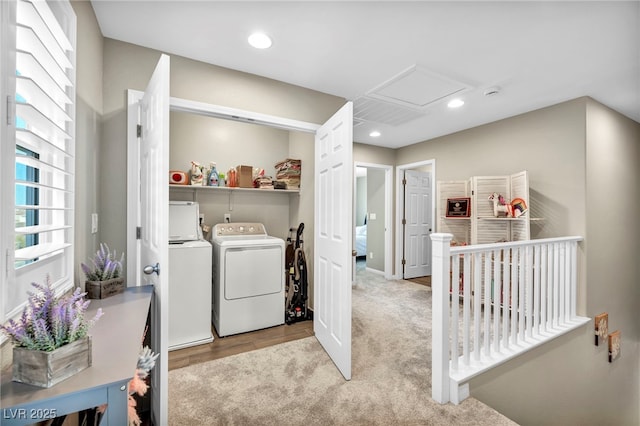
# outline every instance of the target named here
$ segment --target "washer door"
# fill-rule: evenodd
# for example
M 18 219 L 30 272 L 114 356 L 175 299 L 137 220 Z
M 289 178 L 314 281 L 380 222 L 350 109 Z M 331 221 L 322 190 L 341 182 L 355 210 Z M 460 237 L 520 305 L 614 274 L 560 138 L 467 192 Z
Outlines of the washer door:
M 224 275 L 225 300 L 231 300 L 259 296 L 282 292 L 284 283 L 284 264 L 282 248 L 278 246 L 263 246 L 257 247 L 229 248 L 225 250 L 224 259 L 225 270 Z

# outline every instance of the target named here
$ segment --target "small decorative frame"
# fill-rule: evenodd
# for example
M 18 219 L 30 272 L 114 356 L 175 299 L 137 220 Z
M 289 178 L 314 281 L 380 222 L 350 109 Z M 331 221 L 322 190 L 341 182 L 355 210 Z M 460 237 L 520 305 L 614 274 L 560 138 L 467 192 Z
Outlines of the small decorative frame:
M 470 217 L 470 197 L 463 197 L 459 198 L 448 198 L 447 201 L 446 217 L 452 218 L 461 217 Z
M 595 330 L 595 345 L 597 346 L 599 345 L 599 341 L 601 338 L 604 342 L 604 339 L 608 339 L 609 334 L 608 325 L 608 313 L 605 312 L 595 316 L 594 322 Z
M 621 331 L 617 330 L 609 334 L 608 339 L 609 358 L 609 362 L 612 362 L 620 356 L 621 346 Z

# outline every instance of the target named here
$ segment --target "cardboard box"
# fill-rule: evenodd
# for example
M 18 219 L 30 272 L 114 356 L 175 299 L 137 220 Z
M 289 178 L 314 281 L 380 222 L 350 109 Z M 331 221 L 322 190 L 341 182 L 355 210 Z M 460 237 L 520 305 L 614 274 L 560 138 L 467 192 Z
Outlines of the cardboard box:
M 238 179 L 238 186 L 242 188 L 253 188 L 252 170 L 252 166 L 240 165 L 236 167 Z

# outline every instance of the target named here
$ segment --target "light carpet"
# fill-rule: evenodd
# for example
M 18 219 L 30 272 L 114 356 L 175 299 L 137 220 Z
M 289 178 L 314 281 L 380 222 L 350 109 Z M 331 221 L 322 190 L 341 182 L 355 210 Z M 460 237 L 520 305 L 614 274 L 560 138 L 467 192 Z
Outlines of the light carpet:
M 315 338 L 311 337 L 267 348 L 169 371 L 169 425 L 284 425 L 289 424 L 324 425 L 514 425 L 512 421 L 474 398 L 469 398 L 459 405 L 441 405 L 431 400 L 431 349 L 431 292 L 429 287 L 405 281 L 386 281 L 382 276 L 359 268 L 356 282 L 353 287 L 352 344 L 352 380 L 346 382 Z

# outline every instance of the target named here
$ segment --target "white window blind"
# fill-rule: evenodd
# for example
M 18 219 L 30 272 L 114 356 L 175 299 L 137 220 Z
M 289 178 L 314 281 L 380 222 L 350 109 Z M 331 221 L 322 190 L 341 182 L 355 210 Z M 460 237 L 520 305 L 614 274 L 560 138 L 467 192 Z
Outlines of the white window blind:
M 75 16 L 68 1 L 18 0 L 15 4 L 15 51 L 3 53 L 3 59 L 14 63 L 14 74 L 5 78 L 15 78 L 15 92 L 13 98 L 14 111 L 9 111 L 9 136 L 13 135 L 15 170 L 12 197 L 5 194 L 2 200 L 13 199 L 14 209 L 14 225 L 10 233 L 13 237 L 13 264 L 7 260 L 7 279 L 3 283 L 3 320 L 12 316 L 21 310 L 33 281 L 42 283 L 48 274 L 56 287 L 62 289 L 71 287 L 73 280 L 73 249 L 75 142 Z

